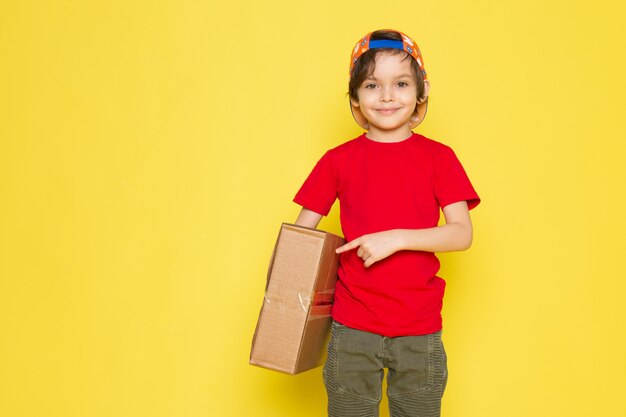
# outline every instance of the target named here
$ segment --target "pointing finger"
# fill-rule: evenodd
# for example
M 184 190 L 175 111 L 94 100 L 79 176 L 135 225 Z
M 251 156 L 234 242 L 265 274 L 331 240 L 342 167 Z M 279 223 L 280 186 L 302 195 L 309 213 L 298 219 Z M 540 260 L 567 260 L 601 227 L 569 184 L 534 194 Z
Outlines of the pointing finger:
M 352 249 L 359 246 L 360 242 L 359 238 L 354 240 L 336 249 L 336 253 L 341 253 Z

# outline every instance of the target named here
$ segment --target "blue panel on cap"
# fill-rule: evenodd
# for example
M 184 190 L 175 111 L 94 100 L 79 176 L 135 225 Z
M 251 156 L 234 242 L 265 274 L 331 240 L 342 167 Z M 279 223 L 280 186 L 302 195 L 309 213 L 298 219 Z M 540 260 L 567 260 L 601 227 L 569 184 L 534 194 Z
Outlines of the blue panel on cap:
M 402 41 L 392 40 L 370 40 L 369 45 L 369 49 L 386 48 L 400 49 L 403 50 L 403 43 Z

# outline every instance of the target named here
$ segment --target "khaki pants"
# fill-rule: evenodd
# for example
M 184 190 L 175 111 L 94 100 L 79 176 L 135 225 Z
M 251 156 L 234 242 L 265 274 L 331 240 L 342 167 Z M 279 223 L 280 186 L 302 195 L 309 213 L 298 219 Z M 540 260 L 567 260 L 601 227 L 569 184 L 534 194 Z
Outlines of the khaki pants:
M 441 331 L 421 336 L 387 337 L 350 328 L 333 320 L 331 338 L 328 348 L 328 358 L 323 372 L 328 398 L 328 417 L 375 417 L 379 415 L 379 404 L 382 398 L 382 383 L 384 368 L 388 368 L 387 392 L 391 417 L 439 417 L 442 396 L 447 382 L 447 363 L 445 351 L 441 338 Z

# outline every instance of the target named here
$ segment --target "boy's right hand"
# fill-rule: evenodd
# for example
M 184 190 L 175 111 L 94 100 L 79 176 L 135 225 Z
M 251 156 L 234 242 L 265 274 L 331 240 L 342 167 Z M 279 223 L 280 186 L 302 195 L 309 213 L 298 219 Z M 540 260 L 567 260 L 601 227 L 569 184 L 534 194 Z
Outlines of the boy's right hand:
M 363 235 L 336 249 L 336 253 L 342 253 L 357 248 L 357 256 L 363 259 L 365 267 L 369 267 L 374 263 L 388 257 L 397 251 L 401 249 L 402 235 L 402 231 L 398 229 Z

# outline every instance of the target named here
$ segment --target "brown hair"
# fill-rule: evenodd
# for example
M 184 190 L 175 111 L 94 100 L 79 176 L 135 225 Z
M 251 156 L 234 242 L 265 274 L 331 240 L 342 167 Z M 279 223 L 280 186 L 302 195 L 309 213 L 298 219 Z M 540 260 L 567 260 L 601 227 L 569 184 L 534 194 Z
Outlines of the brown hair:
M 424 81 L 422 73 L 417 62 L 408 53 L 403 50 L 390 48 L 378 48 L 376 49 L 371 49 L 362 54 L 357 60 L 354 65 L 349 83 L 349 89 L 348 93 L 351 98 L 358 100 L 358 89 L 365 79 L 373 74 L 375 70 L 376 55 L 383 52 L 393 54 L 404 54 L 406 59 L 410 59 L 411 67 L 417 87 L 417 97 L 418 101 L 424 94 Z M 370 40 L 397 40 L 402 41 L 402 37 L 398 32 L 385 30 L 378 30 L 371 34 Z

